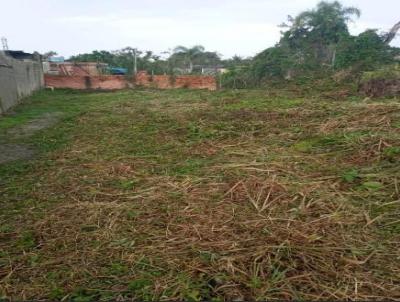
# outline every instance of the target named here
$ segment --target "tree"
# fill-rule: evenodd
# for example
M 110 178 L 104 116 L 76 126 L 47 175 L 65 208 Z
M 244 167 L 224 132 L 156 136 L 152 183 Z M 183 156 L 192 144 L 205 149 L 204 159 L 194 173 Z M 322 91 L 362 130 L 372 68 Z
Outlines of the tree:
M 379 67 L 381 65 L 393 63 L 394 61 L 393 55 L 390 46 L 385 43 L 385 38 L 377 34 L 376 30 L 368 30 L 354 37 L 349 37 L 341 41 L 338 46 L 338 52 L 335 67 L 340 69 L 343 68 L 352 68 L 354 72 L 365 71 L 369 71 Z
M 43 59 L 47 60 L 48 59 L 51 57 L 58 55 L 58 53 L 54 51 L 49 51 L 47 52 L 42 55 Z
M 268 77 L 282 77 L 286 76 L 288 70 L 291 69 L 296 68 L 298 63 L 295 56 L 291 53 L 289 49 L 285 47 L 271 47 L 258 54 L 253 60 L 251 67 L 253 75 L 257 78 L 260 79 Z
M 389 44 L 395 37 L 397 33 L 400 29 L 400 22 L 399 22 L 395 24 L 389 32 L 384 38 L 384 42 L 387 44 Z
M 335 65 L 338 45 L 343 41 L 351 37 L 347 24 L 355 17 L 360 17 L 360 12 L 357 8 L 351 7 L 345 7 L 337 1 L 331 2 L 321 1 L 315 9 L 305 11 L 294 17 L 288 16 L 288 23 L 280 25 L 283 29 L 281 38 L 279 42 L 276 46 L 267 49 L 255 56 L 251 65 L 252 75 L 259 79 L 271 77 L 278 77 L 290 79 L 293 75 L 328 70 Z
M 217 52 L 205 51 L 201 53 L 200 53 L 196 56 L 193 59 L 193 64 L 194 64 L 211 67 L 220 64 L 221 61 L 220 56 Z
M 287 31 L 283 33 L 283 36 L 280 42 L 281 46 L 290 48 L 294 52 L 301 58 L 308 62 L 312 67 L 317 67 L 323 64 L 332 64 L 334 60 L 336 52 L 336 47 L 340 40 L 350 36 L 347 24 L 352 20 L 354 16 L 360 17 L 360 10 L 353 7 L 345 7 L 337 1 L 331 2 L 322 1 L 317 5 L 316 9 L 310 10 L 300 13 L 297 17 L 293 18 L 289 16 L 289 25 L 284 24 L 283 27 L 288 27 Z
M 330 75 L 338 69 L 348 69 L 354 75 L 359 75 L 364 71 L 374 70 L 386 64 L 391 64 L 400 53 L 400 49 L 388 45 L 400 29 L 400 22 L 395 25 L 387 35 L 380 35 L 374 30 L 368 30 L 357 36 L 352 36 L 348 29 L 348 23 L 360 15 L 360 10 L 353 7 L 346 7 L 337 1 L 331 2 L 321 1 L 314 9 L 305 11 L 294 17 L 288 16 L 288 23 L 280 25 L 283 29 L 280 41 L 273 47 L 266 49 L 255 56 L 247 68 L 239 70 L 233 65 L 230 69 L 230 73 L 225 76 L 227 83 L 233 83 L 233 87 L 237 87 L 237 83 L 242 83 L 246 88 L 251 84 L 261 84 L 264 79 L 272 79 L 276 78 L 280 80 L 300 76 L 304 78 L 313 79 Z
M 194 47 L 188 48 L 184 46 L 178 46 L 174 48 L 172 56 L 170 58 L 171 60 L 176 62 L 179 61 L 183 61 L 183 62 L 188 68 L 189 73 L 192 73 L 193 69 L 193 61 L 199 56 L 204 53 L 205 49 L 203 46 L 199 45 L 195 45 Z
M 231 70 L 238 69 L 242 69 L 249 66 L 252 60 L 252 58 L 251 57 L 245 58 L 240 57 L 242 56 L 234 55 L 232 58 L 226 59 L 222 61 L 222 65 L 223 64 L 225 68 L 227 68 Z
M 80 62 L 92 62 L 107 63 L 111 67 L 122 67 L 127 69 L 129 74 L 133 74 L 134 70 L 134 58 L 133 54 L 134 48 L 130 47 L 126 47 L 118 50 L 110 51 L 101 50 L 99 51 L 95 50 L 90 53 L 82 54 L 70 57 L 69 61 Z M 168 68 L 166 61 L 162 61 L 159 56 L 154 55 L 152 51 L 144 51 L 136 50 L 137 60 L 137 66 L 138 70 L 145 70 L 151 73 L 166 73 Z

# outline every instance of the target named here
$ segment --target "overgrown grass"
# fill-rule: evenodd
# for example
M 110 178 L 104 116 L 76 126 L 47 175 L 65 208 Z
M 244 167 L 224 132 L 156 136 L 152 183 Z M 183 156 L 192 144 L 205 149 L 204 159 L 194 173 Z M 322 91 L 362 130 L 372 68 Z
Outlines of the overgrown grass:
M 399 266 L 400 212 L 399 172 L 400 152 L 400 105 L 398 100 L 362 100 L 352 97 L 339 100 L 301 97 L 277 91 L 252 90 L 211 92 L 183 90 L 137 90 L 108 93 L 87 93 L 67 91 L 40 92 L 15 109 L 15 115 L 0 118 L 0 140 L 7 142 L 32 144 L 38 151 L 36 159 L 0 165 L 0 297 L 15 299 L 64 299 L 76 301 L 106 301 L 112 299 L 218 301 L 238 299 L 363 300 L 400 298 Z M 29 137 L 10 138 L 9 131 L 49 112 L 57 112 L 62 117 L 57 125 L 40 131 Z

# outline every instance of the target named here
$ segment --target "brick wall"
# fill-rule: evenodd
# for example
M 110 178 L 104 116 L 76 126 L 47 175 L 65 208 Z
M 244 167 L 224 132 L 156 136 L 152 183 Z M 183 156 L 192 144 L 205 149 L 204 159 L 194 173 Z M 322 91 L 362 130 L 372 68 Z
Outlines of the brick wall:
M 134 86 L 134 85 L 152 88 L 165 89 L 183 88 L 216 90 L 217 86 L 215 78 L 211 76 L 196 76 L 190 75 L 173 77 L 166 75 L 159 75 L 151 76 L 144 72 L 139 72 L 135 79 L 135 80 L 130 81 L 124 76 L 111 75 L 103 76 L 69 76 L 49 75 L 45 75 L 45 84 L 49 87 L 60 88 L 83 89 L 89 89 L 112 90 L 122 89 Z
M 60 88 L 83 89 L 91 89 L 110 90 L 123 89 L 129 87 L 129 83 L 124 76 L 69 76 L 49 75 L 45 75 L 45 85 L 48 87 Z
M 184 88 L 195 89 L 200 89 L 217 90 L 217 84 L 215 78 L 211 76 L 206 76 L 188 75 L 180 76 L 158 75 L 151 76 L 146 73 L 142 71 L 137 74 L 135 84 L 141 86 L 148 87 L 152 87 L 162 89 Z

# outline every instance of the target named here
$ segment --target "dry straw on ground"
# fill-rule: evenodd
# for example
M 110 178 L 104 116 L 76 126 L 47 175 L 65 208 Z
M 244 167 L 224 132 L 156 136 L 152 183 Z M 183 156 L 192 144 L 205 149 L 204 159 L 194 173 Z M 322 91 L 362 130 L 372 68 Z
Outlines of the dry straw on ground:
M 33 168 L 0 185 L 4 220 L 10 228 L 0 234 L 1 265 L 0 270 L 0 287 L 3 295 L 19 299 L 87 299 L 196 300 L 304 299 L 311 300 L 351 300 L 400 299 L 399 232 L 399 186 L 398 153 L 400 108 L 397 101 L 319 101 L 303 99 L 268 98 L 261 92 L 223 93 L 157 92 L 145 91 L 121 95 L 121 100 L 108 94 L 97 96 L 111 99 L 77 118 L 68 145 L 44 155 L 44 160 L 33 163 Z M 16 182 L 23 183 L 26 189 L 15 189 Z M 14 209 L 12 202 L 24 205 Z

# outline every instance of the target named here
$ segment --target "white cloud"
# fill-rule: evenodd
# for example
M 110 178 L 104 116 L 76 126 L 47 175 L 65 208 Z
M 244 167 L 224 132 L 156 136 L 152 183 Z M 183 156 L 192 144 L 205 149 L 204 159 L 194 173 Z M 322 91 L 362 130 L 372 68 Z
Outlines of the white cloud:
M 110 46 L 107 49 L 115 49 L 121 47 L 121 40 L 125 46 L 129 45 L 141 48 L 148 48 L 160 52 L 173 47 L 179 44 L 191 45 L 202 44 L 208 49 L 218 51 L 228 56 L 239 54 L 253 55 L 265 48 L 265 44 L 272 45 L 278 40 L 280 35 L 278 27 L 274 24 L 254 22 L 236 21 L 221 23 L 217 15 L 205 22 L 201 19 L 196 19 L 183 20 L 179 18 L 157 17 L 126 16 L 111 15 L 96 16 L 90 15 L 81 15 L 52 19 L 55 24 L 68 26 L 70 32 L 89 30 L 93 28 L 102 33 L 101 37 L 107 37 Z M 98 35 L 89 38 L 98 41 Z M 253 43 L 256 36 L 259 43 Z
M 314 7 L 318 0 L 221 0 L 217 1 L 211 0 L 156 0 L 150 1 L 128 0 L 56 0 L 14 0 L 2 2 L 2 11 L 8 12 L 0 17 L 0 35 L 8 38 L 10 47 L 30 51 L 36 50 L 40 51 L 55 50 L 66 56 L 98 49 L 111 50 L 129 46 L 161 52 L 179 44 L 189 46 L 202 43 L 208 50 L 216 50 L 227 56 L 237 54 L 245 56 L 254 54 L 278 42 L 281 30 L 276 26 L 286 20 L 287 15 L 295 15 L 301 11 Z M 352 33 L 356 34 L 368 28 L 376 28 L 387 31 L 398 19 L 399 0 L 368 1 L 364 0 L 342 0 L 346 6 L 353 5 L 360 7 L 363 12 L 362 17 L 350 26 Z M 400 45 L 398 37 L 391 45 Z

